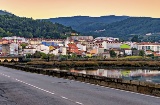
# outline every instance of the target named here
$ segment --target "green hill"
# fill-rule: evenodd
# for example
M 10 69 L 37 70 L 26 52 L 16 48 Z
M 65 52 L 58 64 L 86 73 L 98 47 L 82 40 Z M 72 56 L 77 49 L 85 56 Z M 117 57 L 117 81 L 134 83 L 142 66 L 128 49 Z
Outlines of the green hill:
M 158 18 L 141 17 L 140 17 L 133 17 L 129 18 L 119 22 L 117 22 L 103 26 L 103 27 L 98 29 L 98 30 L 103 29 L 107 30 L 106 31 L 99 34 L 106 35 L 113 35 L 120 36 L 124 35 L 137 34 L 144 34 L 142 35 L 149 33 L 156 33 L 160 32 L 160 19 Z
M 135 36 L 133 35 L 138 35 L 139 40 L 142 41 L 159 41 L 160 39 L 160 18 L 141 17 L 137 17 L 119 16 L 109 16 L 95 17 L 81 16 L 78 16 L 74 17 L 69 17 L 53 18 L 49 19 L 52 23 L 57 22 L 67 26 L 71 26 L 74 30 L 79 31 L 81 34 L 86 35 L 92 35 L 95 37 L 100 36 L 104 37 L 103 36 L 117 37 L 126 40 L 128 40 Z M 149 33 L 151 33 L 150 37 L 145 35 Z
M 12 14 L 13 15 L 0 15 L 0 37 L 13 36 L 19 36 L 29 38 L 38 38 L 36 37 L 43 38 L 66 38 L 65 33 L 66 32 L 75 32 L 71 27 L 67 27 L 57 23 L 54 24 L 51 22 L 46 21 L 42 20 L 35 20 L 31 18 L 19 17 L 16 16 Z
M 46 19 L 47 20 L 48 20 L 54 23 L 58 23 L 62 24 L 66 26 L 71 26 L 73 29 L 82 33 L 89 32 L 93 30 L 97 30 L 95 29 L 100 28 L 107 24 L 108 24 L 119 21 L 123 20 L 128 18 L 128 16 L 117 16 L 112 15 L 108 16 L 94 17 L 85 16 L 81 16 L 65 17 L 54 18 Z
M 134 37 L 136 34 L 138 37 L 140 42 L 141 41 L 152 41 L 150 42 L 159 41 L 160 39 L 160 18 L 141 17 L 131 17 L 129 18 L 118 22 L 110 23 L 112 24 L 107 24 L 102 27 L 97 29 L 97 30 L 101 30 L 102 29 L 106 31 L 98 32 L 95 31 L 95 30 L 90 31 L 90 32 L 84 34 L 91 34 L 97 36 L 107 36 L 118 37 L 122 39 L 126 39 L 127 40 Z M 151 35 L 147 36 L 148 35 L 145 35 L 149 33 L 151 33 Z

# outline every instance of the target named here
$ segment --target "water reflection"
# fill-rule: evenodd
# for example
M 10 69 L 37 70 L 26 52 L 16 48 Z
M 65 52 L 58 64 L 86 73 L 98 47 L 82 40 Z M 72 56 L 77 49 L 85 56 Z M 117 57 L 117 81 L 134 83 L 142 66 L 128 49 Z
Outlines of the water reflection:
M 90 70 L 76 70 L 72 68 L 71 70 L 70 68 L 70 72 L 74 72 L 93 75 L 103 76 L 115 78 L 121 78 L 129 80 L 134 80 L 147 81 L 151 82 L 160 83 L 160 71 L 158 70 L 144 70 L 140 69 L 134 70 L 130 70 L 116 69 L 118 70 L 114 69 L 106 69 Z

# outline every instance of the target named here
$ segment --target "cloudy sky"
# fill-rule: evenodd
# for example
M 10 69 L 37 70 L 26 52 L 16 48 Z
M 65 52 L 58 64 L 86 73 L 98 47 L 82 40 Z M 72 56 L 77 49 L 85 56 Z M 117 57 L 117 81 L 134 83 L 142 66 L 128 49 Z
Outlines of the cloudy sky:
M 36 19 L 46 18 L 57 17 L 80 16 L 78 15 L 85 16 L 95 16 L 114 15 L 120 15 L 135 16 L 142 17 L 140 16 L 151 17 L 160 18 L 160 11 L 159 13 L 160 7 L 160 0 L 0 0 L 0 9 L 2 10 L 6 10 L 16 15 L 21 16 L 28 17 L 32 17 Z

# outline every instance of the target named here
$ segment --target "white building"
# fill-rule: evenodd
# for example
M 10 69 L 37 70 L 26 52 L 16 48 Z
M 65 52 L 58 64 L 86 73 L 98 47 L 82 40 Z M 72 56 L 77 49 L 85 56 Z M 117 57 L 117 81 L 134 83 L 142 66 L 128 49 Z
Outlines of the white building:
M 40 45 L 37 45 L 36 50 L 44 53 L 47 54 L 49 53 L 49 47 L 42 44 L 38 44 Z
M 82 51 L 87 51 L 87 46 L 82 44 L 77 44 L 77 47 Z
M 108 41 L 103 41 L 102 43 L 102 47 L 105 49 L 116 48 L 121 48 L 119 47 L 123 44 L 120 42 Z
M 145 42 L 137 44 L 138 48 L 138 50 L 145 50 L 143 51 L 149 50 L 156 51 L 160 51 L 160 43 L 152 43 L 148 42 Z
M 65 47 L 61 47 L 62 56 L 63 55 L 67 55 L 67 48 Z
M 93 40 L 94 39 L 93 36 L 70 36 L 69 38 L 72 40 Z
M 10 41 L 8 42 L 15 43 L 27 43 L 27 41 L 24 37 L 20 37 L 14 36 L 12 37 L 4 37 L 1 39 L 5 39 Z
M 50 54 L 59 55 L 59 49 L 55 49 L 51 51 Z
M 124 49 L 124 53 L 127 55 L 132 55 L 132 50 L 130 49 Z
M 114 41 L 119 41 L 119 38 L 107 37 L 96 37 L 95 40 L 101 40 Z
M 11 43 L 9 49 L 10 47 L 10 55 L 18 55 L 19 54 L 18 51 L 19 50 L 18 45 L 17 43 Z
M 29 48 L 25 48 L 23 51 L 23 53 L 24 55 L 29 54 L 34 54 L 36 51 L 36 49 L 32 47 L 27 47 Z

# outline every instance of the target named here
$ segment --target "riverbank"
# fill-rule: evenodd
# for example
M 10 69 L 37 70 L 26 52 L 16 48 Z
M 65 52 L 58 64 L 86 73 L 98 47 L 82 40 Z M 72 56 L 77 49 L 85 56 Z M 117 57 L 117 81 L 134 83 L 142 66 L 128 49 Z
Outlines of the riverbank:
M 155 69 L 160 70 L 160 61 L 62 61 L 60 62 L 56 61 L 52 62 L 38 61 L 34 61 L 26 63 L 26 65 L 40 68 L 51 68 L 55 67 L 60 68 L 71 68 L 84 69 L 82 68 L 91 69 L 104 68 L 108 68 L 125 69 L 136 69 L 134 68 L 139 69 Z

